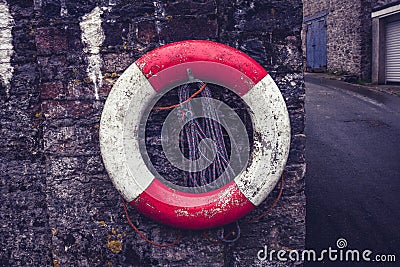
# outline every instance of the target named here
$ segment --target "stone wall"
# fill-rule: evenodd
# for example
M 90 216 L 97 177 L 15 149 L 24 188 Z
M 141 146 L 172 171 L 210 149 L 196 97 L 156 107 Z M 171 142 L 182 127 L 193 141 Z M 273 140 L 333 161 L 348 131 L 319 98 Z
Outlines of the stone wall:
M 321 11 L 327 11 L 327 18 L 326 22 L 327 26 L 327 70 L 331 72 L 341 71 L 348 74 L 355 75 L 359 78 L 366 76 L 362 72 L 361 61 L 363 57 L 362 52 L 361 19 L 361 1 L 335 0 L 318 1 L 308 0 L 304 2 L 304 17 L 306 18 L 311 17 Z M 304 30 L 303 39 L 306 40 L 306 25 L 304 24 L 303 28 Z M 306 50 L 306 44 L 304 40 L 303 48 Z
M 309 0 L 305 0 L 307 1 L 303 1 L 303 13 L 305 18 L 309 17 L 315 14 L 325 10 L 329 9 L 330 5 L 330 0 L 315 1 Z
M 362 75 L 361 70 L 361 59 L 364 55 L 361 54 L 361 19 L 360 21 L 361 13 L 361 1 L 335 0 L 331 0 L 329 13 L 327 21 L 327 28 L 328 32 L 327 37 L 328 63 L 328 69 L 332 71 L 340 70 L 361 78 Z
M 394 1 L 360 0 L 356 1 L 342 0 L 328 0 L 324 1 L 306 0 L 304 3 L 304 18 L 310 17 L 323 10 L 327 10 L 327 67 L 329 72 L 341 72 L 350 75 L 354 75 L 357 79 L 366 80 L 371 80 L 372 45 L 372 34 L 371 13 L 373 7 L 384 5 Z M 303 28 L 303 38 L 305 41 L 306 33 L 306 27 L 304 23 Z M 304 51 L 306 51 L 306 45 L 304 40 L 303 45 Z
M 0 266 L 156 266 L 160 265 L 219 266 L 252 266 L 260 264 L 256 253 L 266 245 L 272 249 L 304 249 L 305 218 L 304 174 L 305 170 L 304 97 L 301 39 L 302 4 L 300 0 L 279 1 L 273 0 L 232 2 L 223 0 L 139 1 L 112 0 L 102 1 L 65 1 L 61 0 L 25 1 L 8 0 L 0 11 L 13 19 L 10 24 L 12 41 L 7 45 L 9 60 L 2 61 L 7 71 L 1 72 L 2 84 L 0 90 L 0 130 L 2 141 L 0 145 L 0 187 L 2 204 L 0 208 L 0 240 L 3 245 L 0 251 Z M 289 110 L 292 128 L 292 140 L 289 161 L 286 169 L 284 193 L 280 202 L 272 212 L 258 223 L 242 226 L 242 236 L 237 242 L 230 244 L 209 242 L 198 232 L 184 231 L 182 242 L 171 248 L 155 248 L 136 235 L 127 223 L 119 195 L 112 184 L 103 166 L 99 148 L 98 132 L 102 108 L 109 92 L 119 75 L 141 55 L 163 44 L 185 39 L 209 39 L 230 45 L 250 55 L 268 70 L 282 91 Z M 177 237 L 178 231 L 155 223 L 131 210 L 132 219 L 145 235 L 158 242 L 168 241 Z M 271 205 L 278 192 L 277 187 L 262 205 L 241 222 L 259 214 Z M 266 262 L 266 266 L 291 266 L 295 263 Z M 211 230 L 209 235 L 214 236 L 217 230 Z M 11 72 L 12 79 L 6 79 Z M 8 41 L 1 39 L 2 45 Z
M 25 3 L 17 5 L 10 3 L 10 5 L 3 4 L 1 10 L 2 14 L 1 18 L 10 17 L 9 29 L 12 25 L 10 42 L 2 38 L 2 48 L 8 53 L 2 53 L 2 65 L 9 65 L 1 72 L 0 101 L 0 194 L 1 201 L 0 210 L 0 241 L 2 245 L 0 249 L 0 266 L 45 266 L 51 263 L 52 255 L 51 234 L 48 214 L 45 157 L 43 149 L 44 144 L 41 107 L 41 92 L 40 83 L 41 75 L 38 67 L 34 28 L 34 11 L 31 4 Z

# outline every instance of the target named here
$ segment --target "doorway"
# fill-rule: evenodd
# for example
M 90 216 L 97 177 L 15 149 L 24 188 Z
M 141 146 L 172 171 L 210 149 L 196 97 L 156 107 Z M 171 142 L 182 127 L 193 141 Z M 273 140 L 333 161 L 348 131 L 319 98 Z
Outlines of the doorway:
M 306 70 L 310 72 L 325 72 L 327 68 L 327 57 L 326 34 L 326 17 L 321 17 L 307 22 L 307 34 L 306 39 L 307 37 L 306 50 L 306 64 L 307 62 Z

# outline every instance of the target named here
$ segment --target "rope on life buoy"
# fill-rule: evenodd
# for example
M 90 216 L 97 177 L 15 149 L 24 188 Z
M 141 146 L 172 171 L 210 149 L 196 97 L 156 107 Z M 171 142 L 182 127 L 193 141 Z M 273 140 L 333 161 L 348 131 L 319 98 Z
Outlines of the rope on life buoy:
M 177 107 L 185 104 L 192 100 L 193 98 L 199 94 L 206 88 L 207 84 L 208 83 L 204 83 L 201 87 L 200 89 L 190 96 L 187 100 L 183 101 L 183 102 L 168 106 L 162 107 L 154 107 L 153 110 L 168 110 L 173 109 Z

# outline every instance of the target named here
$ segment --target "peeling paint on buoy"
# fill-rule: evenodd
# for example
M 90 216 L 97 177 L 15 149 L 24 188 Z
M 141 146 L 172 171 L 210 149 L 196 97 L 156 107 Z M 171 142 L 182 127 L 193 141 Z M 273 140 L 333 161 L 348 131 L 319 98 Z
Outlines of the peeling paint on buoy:
M 0 39 L 0 77 L 2 85 L 5 86 L 6 94 L 9 95 L 10 86 L 10 82 L 13 75 L 14 68 L 11 65 L 11 58 L 14 52 L 12 41 L 12 28 L 14 24 L 14 21 L 10 13 L 7 3 L 1 1 L 0 6 L 0 32 L 1 30 Z
M 99 100 L 98 90 L 102 85 L 102 81 L 103 77 L 101 72 L 102 60 L 100 54 L 100 47 L 105 40 L 105 36 L 102 27 L 102 23 L 101 16 L 103 12 L 99 7 L 95 7 L 91 12 L 83 16 L 81 21 L 80 26 L 82 33 L 81 37 L 82 41 L 85 45 L 84 51 L 88 57 L 88 63 L 87 70 L 88 76 L 94 84 L 95 90 L 95 98 Z

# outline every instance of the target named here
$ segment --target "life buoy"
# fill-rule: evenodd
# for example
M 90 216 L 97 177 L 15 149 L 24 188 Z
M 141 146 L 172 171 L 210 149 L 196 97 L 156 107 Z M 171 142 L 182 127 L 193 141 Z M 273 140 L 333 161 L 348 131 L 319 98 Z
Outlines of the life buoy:
M 100 142 L 101 152 L 106 169 L 114 184 L 126 200 L 141 213 L 159 222 L 179 228 L 194 229 L 202 229 L 215 227 L 227 224 L 241 218 L 261 203 L 274 188 L 282 173 L 289 153 L 290 139 L 290 125 L 288 113 L 284 100 L 276 84 L 267 72 L 254 60 L 245 54 L 229 46 L 214 42 L 201 40 L 189 40 L 162 46 L 146 54 L 134 62 L 119 78 L 109 94 L 102 113 L 100 128 Z M 139 126 L 144 111 L 157 91 L 193 81 L 193 79 L 217 83 L 236 92 L 248 105 L 253 122 L 254 140 L 249 162 L 244 170 L 228 183 L 217 189 L 201 193 L 186 192 L 169 186 L 156 178 L 147 166 L 141 154 L 139 140 Z

